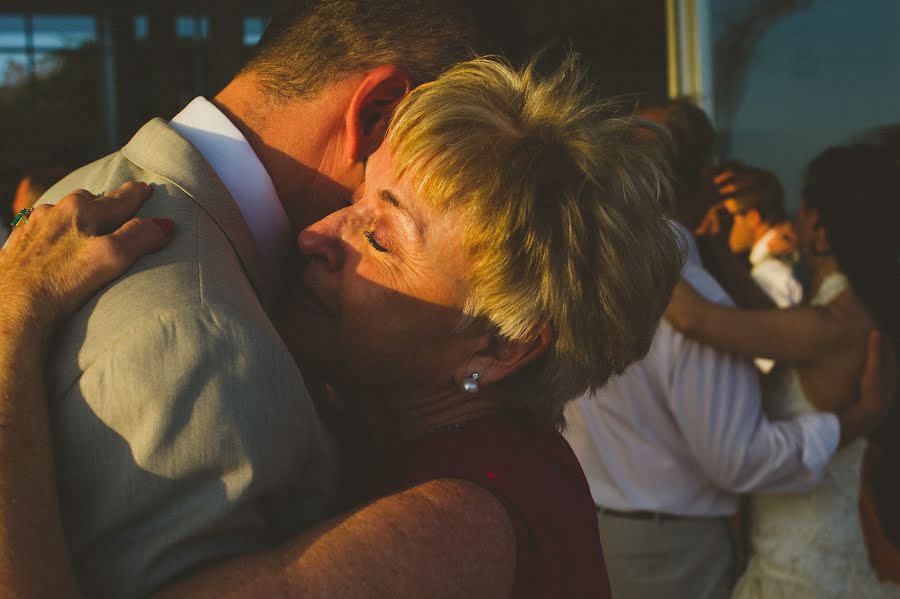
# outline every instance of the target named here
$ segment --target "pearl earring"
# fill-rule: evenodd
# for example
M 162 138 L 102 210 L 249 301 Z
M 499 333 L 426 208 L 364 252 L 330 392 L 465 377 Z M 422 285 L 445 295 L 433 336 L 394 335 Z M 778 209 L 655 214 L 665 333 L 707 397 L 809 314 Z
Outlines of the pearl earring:
M 462 390 L 468 393 L 477 393 L 479 390 L 479 385 L 478 380 L 480 375 L 476 372 L 477 373 L 473 373 L 461 383 Z

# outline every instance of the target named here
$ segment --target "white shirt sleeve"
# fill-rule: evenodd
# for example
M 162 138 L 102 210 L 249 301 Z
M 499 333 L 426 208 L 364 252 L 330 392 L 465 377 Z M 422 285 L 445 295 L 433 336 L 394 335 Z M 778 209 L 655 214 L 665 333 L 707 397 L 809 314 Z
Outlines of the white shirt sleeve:
M 787 421 L 769 421 L 763 413 L 757 376 L 749 362 L 686 338 L 673 329 L 671 336 L 673 362 L 670 369 L 670 391 L 668 399 L 671 412 L 700 468 L 713 483 L 723 490 L 736 493 L 802 492 L 816 486 L 839 441 L 839 423 L 833 414 L 811 414 Z
M 764 261 L 754 266 L 751 272 L 752 278 L 777 306 L 782 308 L 795 305 L 802 300 L 802 286 L 794 277 L 789 266 L 773 258 Z

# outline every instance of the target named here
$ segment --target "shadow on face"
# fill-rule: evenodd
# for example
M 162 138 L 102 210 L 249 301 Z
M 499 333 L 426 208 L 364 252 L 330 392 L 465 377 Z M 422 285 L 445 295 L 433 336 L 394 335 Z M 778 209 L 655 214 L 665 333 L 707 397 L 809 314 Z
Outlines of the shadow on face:
M 279 318 L 279 329 L 305 375 L 323 380 L 349 395 L 360 394 L 402 398 L 414 395 L 433 395 L 453 386 L 462 364 L 477 350 L 478 337 L 459 332 L 467 290 L 464 282 L 466 271 L 461 234 L 453 213 L 439 212 L 418 199 L 408 182 L 395 178 L 390 153 L 382 148 L 369 160 L 365 185 L 355 193 L 352 203 L 304 229 L 298 237 L 300 257 L 293 266 L 288 293 Z

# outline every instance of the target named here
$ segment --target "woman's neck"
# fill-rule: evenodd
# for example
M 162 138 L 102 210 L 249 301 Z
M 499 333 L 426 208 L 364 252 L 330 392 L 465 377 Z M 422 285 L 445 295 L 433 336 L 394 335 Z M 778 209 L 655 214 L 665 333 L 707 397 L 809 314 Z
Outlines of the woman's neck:
M 407 400 L 369 396 L 360 401 L 355 401 L 359 414 L 373 441 L 377 446 L 384 447 L 418 438 L 437 431 L 458 427 L 479 419 L 499 413 L 502 409 L 501 403 L 493 390 L 487 388 L 473 395 L 453 388 L 425 397 L 418 397 Z

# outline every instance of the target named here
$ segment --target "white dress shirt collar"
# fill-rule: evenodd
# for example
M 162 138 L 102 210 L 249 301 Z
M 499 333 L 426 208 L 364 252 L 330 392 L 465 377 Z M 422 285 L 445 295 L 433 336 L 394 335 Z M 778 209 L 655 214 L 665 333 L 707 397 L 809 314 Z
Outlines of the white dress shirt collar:
M 291 245 L 291 231 L 289 219 L 277 195 L 272 180 L 247 140 L 232 122 L 213 104 L 202 97 L 197 97 L 170 121 L 170 125 L 199 151 L 228 189 L 242 214 L 257 245 L 264 263 L 271 267 L 281 263 Z
M 770 240 L 777 234 L 776 230 L 773 228 L 767 231 L 753 246 L 749 255 L 749 260 L 752 265 L 756 265 L 769 258 L 771 255 L 768 248 Z

